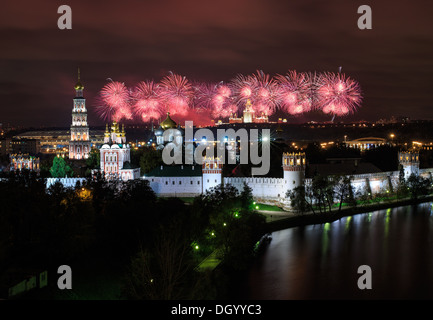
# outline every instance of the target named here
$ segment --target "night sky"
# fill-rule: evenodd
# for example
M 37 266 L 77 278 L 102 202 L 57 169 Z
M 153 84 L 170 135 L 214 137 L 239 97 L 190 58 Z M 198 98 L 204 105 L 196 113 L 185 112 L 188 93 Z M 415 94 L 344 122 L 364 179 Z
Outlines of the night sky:
M 433 119 L 433 2 L 427 0 L 379 1 L 325 0 L 225 0 L 111 1 L 38 1 L 4 0 L 0 14 L 0 102 L 1 108 L 0 123 L 30 126 L 70 126 L 77 67 L 80 67 L 91 125 L 104 124 L 94 112 L 96 95 L 110 78 L 132 86 L 144 79 L 159 80 L 171 71 L 184 75 L 190 80 L 205 81 L 229 81 L 239 73 L 247 75 L 262 70 L 270 75 L 283 74 L 292 69 L 299 71 L 337 71 L 340 65 L 345 74 L 359 81 L 364 95 L 363 105 L 355 115 L 339 119 L 344 121 L 357 120 L 375 120 L 399 115 L 408 116 L 412 119 Z M 358 7 L 364 4 L 371 5 L 373 16 L 373 30 L 358 30 Z M 72 8 L 72 30 L 58 30 L 58 6 L 66 4 Z M 295 121 L 324 120 L 316 114 L 307 114 Z

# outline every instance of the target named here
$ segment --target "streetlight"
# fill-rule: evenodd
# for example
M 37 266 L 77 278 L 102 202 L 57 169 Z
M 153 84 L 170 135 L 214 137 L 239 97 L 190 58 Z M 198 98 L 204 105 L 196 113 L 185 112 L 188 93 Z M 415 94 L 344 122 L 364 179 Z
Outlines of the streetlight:
M 392 144 L 393 146 L 394 144 L 393 140 L 395 136 L 392 132 L 390 135 L 390 136 Z

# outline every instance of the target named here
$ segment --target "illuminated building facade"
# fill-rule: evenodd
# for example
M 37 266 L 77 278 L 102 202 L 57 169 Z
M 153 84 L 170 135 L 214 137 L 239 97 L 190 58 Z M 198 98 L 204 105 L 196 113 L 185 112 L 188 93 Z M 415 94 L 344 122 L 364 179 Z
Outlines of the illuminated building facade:
M 83 94 L 84 87 L 81 83 L 80 78 L 80 72 L 78 69 L 78 81 L 75 86 L 76 95 L 73 101 L 72 119 L 72 123 L 70 128 L 70 132 L 71 136 L 69 146 L 69 158 L 77 160 L 86 159 L 89 157 L 90 150 L 91 144 L 89 134 L 89 129 L 87 121 L 87 110 L 85 104 L 85 100 Z
M 269 122 L 268 117 L 263 112 L 261 115 L 257 116 L 254 109 L 252 108 L 252 104 L 250 100 L 248 99 L 246 103 L 245 108 L 243 112 L 243 116 L 239 118 L 235 116 L 231 115 L 229 118 L 229 122 L 230 124 L 237 123 L 267 123 Z
M 126 135 L 124 129 L 124 125 L 120 131 L 119 124 L 114 120 L 111 126 L 111 130 L 109 130 L 107 125 L 104 137 L 104 143 L 100 149 L 100 169 L 104 174 L 107 179 L 113 179 L 130 180 L 140 178 L 140 168 L 133 167 L 130 162 L 130 146 L 126 142 Z
M 29 154 L 11 154 L 10 157 L 10 171 L 14 171 L 23 169 L 27 169 L 33 171 L 39 172 L 40 170 L 40 160 L 38 157 L 27 155 Z
M 157 149 L 162 150 L 167 143 L 173 142 L 177 145 L 181 145 L 183 142 L 183 136 L 184 134 L 183 129 L 178 126 L 175 121 L 171 119 L 169 111 L 165 120 L 160 123 L 159 128 L 155 130 L 154 134 L 156 139 Z M 166 137 L 164 137 L 164 133 L 167 129 L 171 131 L 167 131 Z

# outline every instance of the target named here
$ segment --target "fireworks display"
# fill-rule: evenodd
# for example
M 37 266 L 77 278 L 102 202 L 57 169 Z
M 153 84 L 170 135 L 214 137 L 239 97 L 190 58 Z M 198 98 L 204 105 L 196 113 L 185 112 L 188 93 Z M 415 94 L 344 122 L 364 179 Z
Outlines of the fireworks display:
M 100 93 L 100 101 L 97 111 L 101 117 L 105 120 L 110 120 L 112 119 L 118 121 L 123 118 L 128 119 L 132 119 L 132 113 L 130 109 L 130 91 L 124 84 L 120 82 L 116 82 L 112 81 L 103 88 Z
M 152 81 L 142 81 L 137 85 L 133 91 L 133 105 L 134 114 L 142 118 L 143 121 L 146 122 L 151 119 L 157 119 L 160 117 L 161 101 L 160 96 L 159 98 L 160 87 Z
M 186 77 L 171 73 L 170 75 L 164 78 L 161 82 L 161 88 L 160 93 L 161 103 L 167 107 L 167 111 L 174 115 L 178 114 L 184 117 L 188 112 L 190 107 L 190 103 L 193 97 L 194 90 L 192 86 L 186 78 Z
M 356 110 L 362 99 L 358 82 L 346 77 L 341 74 L 326 73 L 321 75 L 319 82 L 319 87 L 317 91 L 318 95 L 318 107 L 325 113 L 341 116 L 352 113 Z
M 251 102 L 251 107 L 257 115 L 270 116 L 278 110 L 294 116 L 317 110 L 333 116 L 343 116 L 353 113 L 360 107 L 362 100 L 361 88 L 358 82 L 340 73 L 307 73 L 290 70 L 285 74 L 278 74 L 274 78 L 260 70 L 253 74 L 244 76 L 240 74 L 225 85 L 224 81 L 217 84 L 207 83 L 192 83 L 185 77 L 171 72 L 159 82 L 148 80 L 142 81 L 132 88 L 127 88 L 124 83 L 112 81 L 101 89 L 97 112 L 104 120 L 111 119 L 116 120 L 138 118 L 145 122 L 163 117 L 167 113 L 181 117 L 191 116 L 192 113 L 210 117 L 222 119 L 235 115 L 239 111 L 243 111 L 247 102 Z

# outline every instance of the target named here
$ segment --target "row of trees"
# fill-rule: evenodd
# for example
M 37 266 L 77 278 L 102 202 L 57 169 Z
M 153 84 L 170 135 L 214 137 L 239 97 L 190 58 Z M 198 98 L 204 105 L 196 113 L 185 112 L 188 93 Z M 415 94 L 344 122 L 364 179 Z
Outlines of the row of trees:
M 251 190 L 246 188 L 240 193 L 231 186 L 220 186 L 198 197 L 189 205 L 177 198 L 157 198 L 146 180 L 120 181 L 108 181 L 99 175 L 74 188 L 65 188 L 59 182 L 46 189 L 44 181 L 34 173 L 23 169 L 0 181 L 0 200 L 2 204 L 0 211 L 0 289 L 7 290 L 9 276 L 16 271 L 34 267 L 53 268 L 63 264 L 86 263 L 98 256 L 105 261 L 102 267 L 114 265 L 120 270 L 124 270 L 122 284 L 122 296 L 131 299 L 194 299 L 223 297 L 227 290 L 228 270 L 240 270 L 246 267 L 251 256 L 254 244 L 261 235 L 265 219 L 253 210 Z M 194 268 L 207 254 L 221 247 L 222 267 L 211 273 L 199 272 Z
M 430 195 L 433 191 L 433 180 L 431 177 L 427 178 L 412 173 L 406 180 L 403 169 L 400 165 L 398 186 L 394 188 L 391 181 L 389 181 L 389 189 L 380 194 L 373 195 L 369 183 L 367 183 L 365 189 L 356 191 L 354 190 L 351 182 L 353 177 L 344 175 L 334 176 L 330 176 L 316 175 L 311 179 L 311 183 L 296 188 L 287 192 L 286 197 L 290 199 L 291 206 L 301 213 L 310 211 L 314 214 L 331 212 L 336 206 L 339 212 L 343 205 L 354 206 L 360 203 L 376 199 L 397 199 L 407 198 L 416 199 L 421 196 Z
M 234 186 L 220 185 L 195 198 L 192 204 L 187 207 L 183 206 L 183 212 L 180 216 L 178 211 L 176 217 L 167 224 L 158 228 L 159 232 L 152 240 L 151 245 L 141 247 L 132 262 L 131 269 L 125 287 L 128 298 L 153 299 L 211 299 L 225 297 L 228 293 L 230 272 L 244 270 L 252 258 L 254 245 L 263 233 L 265 222 L 265 217 L 253 211 L 253 202 L 251 190 L 247 185 L 240 194 Z M 199 262 L 216 249 L 219 253 L 218 258 L 222 259 L 221 267 L 211 272 L 198 271 L 196 268 Z
M 310 184 L 300 186 L 287 192 L 286 197 L 290 198 L 291 206 L 302 213 L 310 211 L 314 214 L 318 212 L 321 213 L 331 212 L 334 204 L 338 203 L 338 210 L 341 210 L 343 203 L 346 203 L 350 205 L 356 205 L 355 195 L 351 183 L 351 177 L 347 176 L 329 176 L 316 175 L 312 179 Z

